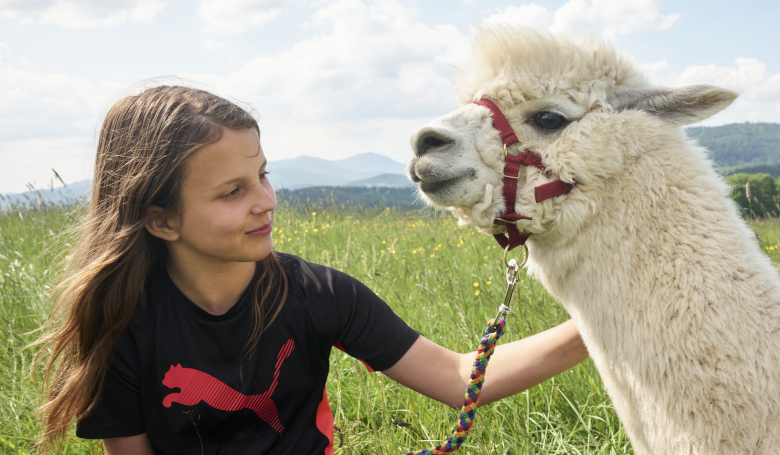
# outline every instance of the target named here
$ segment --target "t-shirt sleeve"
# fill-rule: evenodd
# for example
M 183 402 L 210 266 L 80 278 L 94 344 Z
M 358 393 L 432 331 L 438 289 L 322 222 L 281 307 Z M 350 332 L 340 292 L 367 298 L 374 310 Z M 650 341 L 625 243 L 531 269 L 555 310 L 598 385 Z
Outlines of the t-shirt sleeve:
M 340 343 L 348 354 L 365 362 L 374 370 L 380 371 L 391 368 L 408 350 L 420 335 L 397 316 L 385 302 L 361 282 L 345 273 L 326 267 L 301 261 L 300 276 L 302 289 L 313 307 L 317 324 L 333 336 L 333 344 Z
M 132 342 L 127 330 L 117 345 L 116 351 L 111 361 L 106 377 L 103 391 L 94 410 L 84 417 L 78 420 L 76 432 L 78 437 L 88 439 L 101 439 L 133 436 L 142 434 L 146 432 L 143 422 L 141 404 L 140 383 L 138 375 L 138 358 L 136 346 Z

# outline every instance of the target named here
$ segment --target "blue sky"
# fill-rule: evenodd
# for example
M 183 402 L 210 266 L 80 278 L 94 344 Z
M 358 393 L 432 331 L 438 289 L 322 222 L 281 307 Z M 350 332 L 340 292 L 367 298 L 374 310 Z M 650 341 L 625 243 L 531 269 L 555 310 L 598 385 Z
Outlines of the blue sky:
M 271 161 L 305 155 L 336 159 L 371 151 L 405 162 L 410 153 L 408 141 L 412 131 L 455 107 L 450 82 L 457 66 L 467 66 L 470 30 L 481 23 L 500 21 L 562 31 L 582 28 L 608 39 L 643 65 L 657 85 L 676 86 L 694 83 L 711 83 L 743 91 L 735 104 L 703 124 L 710 125 L 738 122 L 780 122 L 779 2 L 757 1 L 560 0 L 551 2 L 367 0 L 0 0 L 0 192 L 22 192 L 28 182 L 47 188 L 54 167 L 68 183 L 89 178 L 97 125 L 111 102 L 145 79 L 168 75 L 183 77 L 253 106 L 260 115 L 264 150 Z

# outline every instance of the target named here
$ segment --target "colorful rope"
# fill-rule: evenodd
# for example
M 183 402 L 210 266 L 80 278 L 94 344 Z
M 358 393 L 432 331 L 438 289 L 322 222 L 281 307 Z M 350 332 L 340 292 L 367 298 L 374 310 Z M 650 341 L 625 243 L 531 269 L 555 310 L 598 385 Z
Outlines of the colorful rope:
M 460 413 L 458 429 L 456 433 L 448 438 L 446 442 L 433 449 L 426 449 L 409 453 L 406 455 L 428 455 L 449 454 L 458 450 L 465 440 L 471 430 L 474 421 L 476 417 L 476 410 L 479 404 L 479 397 L 484 381 L 485 371 L 490 358 L 494 351 L 498 340 L 504 332 L 505 326 L 505 321 L 502 317 L 493 328 L 493 320 L 489 321 L 473 364 L 471 377 L 467 386 L 464 403 Z

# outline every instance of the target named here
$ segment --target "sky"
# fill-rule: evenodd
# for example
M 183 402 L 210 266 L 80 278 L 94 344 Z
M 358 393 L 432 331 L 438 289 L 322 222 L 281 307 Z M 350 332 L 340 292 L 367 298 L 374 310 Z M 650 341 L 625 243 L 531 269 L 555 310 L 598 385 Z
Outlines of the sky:
M 273 161 L 305 155 L 337 160 L 360 153 L 375 152 L 404 163 L 411 155 L 409 139 L 414 130 L 456 107 L 450 79 L 469 62 L 470 34 L 479 25 L 500 22 L 547 29 L 557 34 L 580 29 L 604 37 L 643 66 L 655 84 L 666 87 L 708 82 L 742 92 L 735 104 L 701 124 L 708 126 L 739 122 L 780 122 L 780 1 L 561 0 L 544 2 L 449 0 L 0 0 L 0 193 L 23 192 L 29 184 L 43 189 L 52 185 L 54 168 L 67 184 L 90 178 L 97 132 L 104 113 L 118 98 L 159 82 L 180 83 L 205 88 L 254 108 L 259 115 L 263 148 L 272 169 Z

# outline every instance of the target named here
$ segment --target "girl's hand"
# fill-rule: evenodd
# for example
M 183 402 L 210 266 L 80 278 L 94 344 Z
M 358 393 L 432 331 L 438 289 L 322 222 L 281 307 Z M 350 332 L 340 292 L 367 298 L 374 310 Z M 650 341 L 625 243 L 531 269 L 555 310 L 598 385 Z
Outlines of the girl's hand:
M 508 344 L 498 345 L 487 367 L 485 381 L 479 401 L 481 406 L 523 391 L 548 379 L 576 365 L 589 356 L 574 323 L 570 320 L 565 323 L 529 337 Z M 476 353 L 458 354 L 440 346 L 421 336 L 395 365 L 382 373 L 416 391 L 458 409 L 462 406 L 465 388 L 471 374 L 472 364 Z

